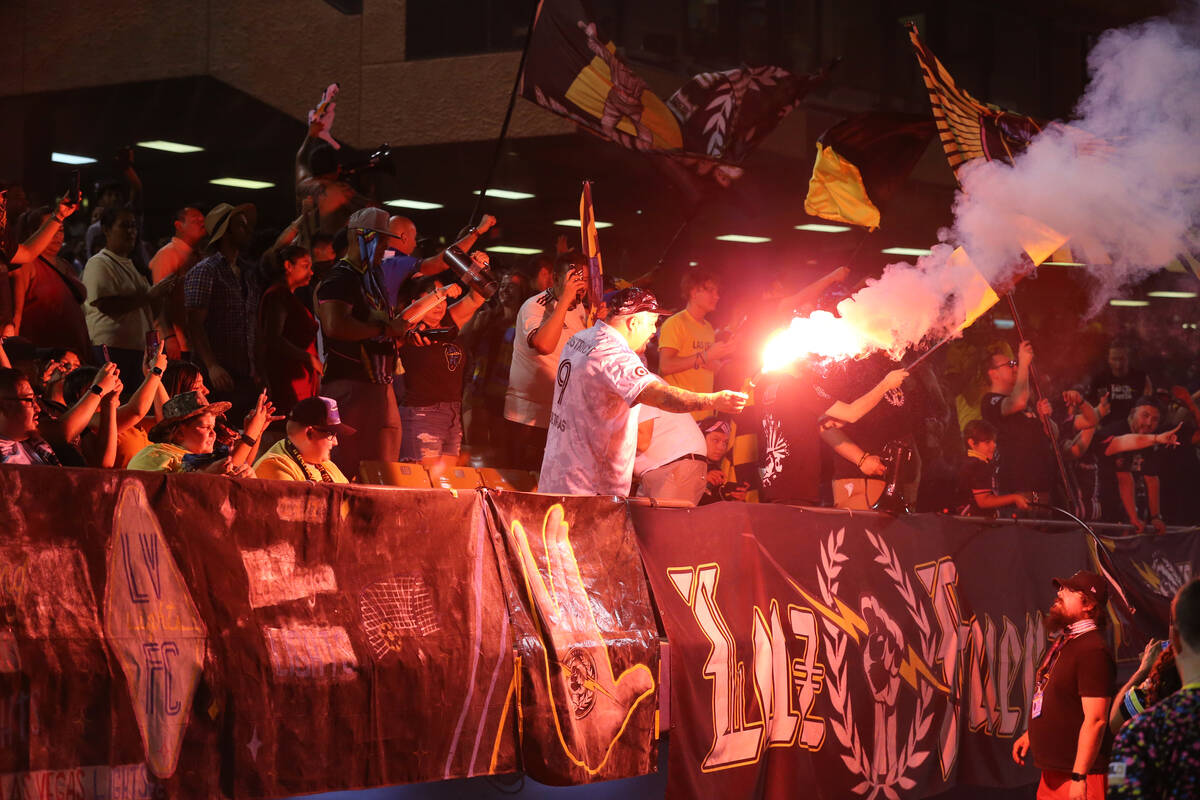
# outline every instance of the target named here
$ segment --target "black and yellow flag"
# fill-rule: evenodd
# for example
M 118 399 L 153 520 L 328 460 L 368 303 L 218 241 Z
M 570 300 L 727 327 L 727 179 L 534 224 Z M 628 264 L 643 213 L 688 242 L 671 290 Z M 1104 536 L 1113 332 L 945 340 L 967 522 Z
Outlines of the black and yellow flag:
M 796 75 L 776 66 L 746 67 L 695 75 L 664 102 L 618 54 L 582 0 L 542 0 L 537 11 L 518 91 L 521 96 L 579 125 L 585 130 L 629 149 L 668 156 L 701 175 L 710 175 L 723 185 L 741 175 L 740 163 L 801 101 L 807 92 L 827 79 L 827 71 L 814 75 Z
M 919 38 L 916 28 L 910 25 L 909 34 L 928 92 L 932 111 L 943 147 L 951 167 L 956 173 L 964 163 L 979 158 L 1011 162 L 1045 126 L 1044 122 L 981 102 L 957 86 L 954 80 L 941 63 Z
M 910 174 L 936 132 L 935 124 L 927 119 L 913 115 L 888 112 L 868 112 L 845 119 L 823 133 L 817 141 L 817 154 L 804 206 L 806 214 L 829 220 L 863 226 L 873 230 L 879 226 L 882 208 Z

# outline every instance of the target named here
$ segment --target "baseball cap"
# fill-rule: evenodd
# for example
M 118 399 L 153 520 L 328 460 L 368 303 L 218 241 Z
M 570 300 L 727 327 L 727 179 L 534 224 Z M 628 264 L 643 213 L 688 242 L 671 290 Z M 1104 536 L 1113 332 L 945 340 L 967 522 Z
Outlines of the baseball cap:
M 730 431 L 730 425 L 728 421 L 716 417 L 712 417 L 700 422 L 700 427 L 704 435 L 717 431 L 719 431 L 729 435 Z
M 608 302 L 609 316 L 621 316 L 644 312 L 656 313 L 662 316 L 669 316 L 672 312 L 662 308 L 654 294 L 648 290 L 636 287 L 630 287 L 616 292 Z
M 299 401 L 293 408 L 288 420 L 301 424 L 314 427 L 321 430 L 347 436 L 354 435 L 356 429 L 341 422 L 337 401 L 329 397 L 317 396 L 312 396 Z
M 347 226 L 350 230 L 359 230 L 370 231 L 387 236 L 394 236 L 388 230 L 389 214 L 382 209 L 377 207 L 366 207 L 356 211 L 350 216 Z
M 1056 588 L 1065 587 L 1080 592 L 1096 601 L 1097 605 L 1104 605 L 1108 598 L 1108 587 L 1102 577 L 1092 572 L 1080 570 L 1067 579 L 1055 578 L 1051 581 Z

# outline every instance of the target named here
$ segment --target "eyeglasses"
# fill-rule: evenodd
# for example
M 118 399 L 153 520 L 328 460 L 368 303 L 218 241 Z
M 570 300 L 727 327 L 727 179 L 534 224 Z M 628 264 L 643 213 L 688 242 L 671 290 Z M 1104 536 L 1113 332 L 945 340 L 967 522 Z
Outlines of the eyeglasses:
M 990 369 L 997 369 L 1005 366 L 1012 367 L 1016 367 L 1019 363 L 1015 360 L 1002 361 L 1004 362 L 994 363 L 991 365 Z
M 32 407 L 36 407 L 38 404 L 38 398 L 35 396 L 23 396 L 19 395 L 12 398 L 6 398 L 12 402 L 17 402 Z

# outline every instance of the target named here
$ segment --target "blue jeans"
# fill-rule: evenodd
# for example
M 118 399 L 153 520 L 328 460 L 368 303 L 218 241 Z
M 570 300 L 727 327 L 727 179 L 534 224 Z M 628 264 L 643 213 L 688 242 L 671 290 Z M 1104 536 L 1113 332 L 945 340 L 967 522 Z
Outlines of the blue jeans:
M 402 431 L 401 460 L 414 462 L 422 459 L 443 456 L 456 456 L 460 453 L 462 440 L 461 402 L 442 402 L 427 406 L 401 406 L 403 422 Z

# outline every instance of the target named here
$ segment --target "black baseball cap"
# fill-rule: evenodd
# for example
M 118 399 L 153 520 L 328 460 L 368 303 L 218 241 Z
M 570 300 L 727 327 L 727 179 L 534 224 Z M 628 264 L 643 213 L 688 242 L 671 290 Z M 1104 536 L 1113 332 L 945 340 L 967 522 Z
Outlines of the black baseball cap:
M 352 435 L 356 432 L 355 428 L 341 422 L 337 402 L 331 398 L 320 396 L 313 396 L 302 400 L 297 403 L 289 416 L 289 420 L 300 424 L 314 427 L 320 430 L 348 436 Z
M 648 290 L 636 287 L 631 287 L 617 291 L 607 302 L 610 316 L 621 316 L 644 312 L 651 312 L 663 316 L 669 316 L 672 312 L 661 307 L 655 295 Z
M 702 433 L 706 435 L 715 431 L 719 431 L 729 435 L 731 431 L 731 427 L 729 422 L 723 419 L 716 417 L 711 417 L 699 423 Z
M 1108 586 L 1102 577 L 1094 573 L 1082 570 L 1065 579 L 1061 578 L 1055 578 L 1051 581 L 1056 588 L 1063 587 L 1078 591 L 1091 598 L 1099 605 L 1107 604 L 1108 597 Z

